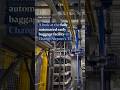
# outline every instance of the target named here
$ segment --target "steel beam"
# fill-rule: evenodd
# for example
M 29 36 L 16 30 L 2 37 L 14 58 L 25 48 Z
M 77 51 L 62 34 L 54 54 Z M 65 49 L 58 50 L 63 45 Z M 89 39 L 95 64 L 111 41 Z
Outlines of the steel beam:
M 61 20 L 59 16 L 56 8 L 54 4 L 53 0 L 44 0 L 48 5 L 51 9 L 53 13 L 54 15 L 55 13 L 55 17 L 57 21 L 57 22 L 61 22 Z

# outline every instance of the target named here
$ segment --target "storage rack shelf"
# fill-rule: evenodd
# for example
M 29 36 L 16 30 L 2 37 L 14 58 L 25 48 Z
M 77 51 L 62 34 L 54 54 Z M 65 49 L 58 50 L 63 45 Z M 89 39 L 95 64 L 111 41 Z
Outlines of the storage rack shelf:
M 59 87 L 60 90 L 62 89 L 62 90 L 66 88 L 68 88 L 68 86 L 71 86 L 71 79 L 72 81 L 71 74 L 71 58 L 67 55 L 59 55 L 61 56 L 56 56 L 56 58 L 54 60 L 54 69 L 53 78 L 54 76 L 53 84 L 54 90 L 55 90 L 56 87 Z

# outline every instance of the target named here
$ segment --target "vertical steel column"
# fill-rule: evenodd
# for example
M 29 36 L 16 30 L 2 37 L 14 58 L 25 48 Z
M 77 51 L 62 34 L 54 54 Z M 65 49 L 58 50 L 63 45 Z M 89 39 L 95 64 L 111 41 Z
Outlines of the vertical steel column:
M 47 90 L 50 90 L 51 88 L 51 84 L 52 78 L 51 77 L 52 69 L 52 65 L 51 52 L 49 48 L 48 58 L 49 66 L 48 77 L 48 81 Z
M 105 54 L 105 25 L 104 27 L 105 23 L 104 22 L 103 9 L 104 8 L 101 7 L 97 8 L 97 12 L 96 10 L 98 19 L 99 31 L 99 54 L 100 58 L 104 58 Z M 104 66 L 105 65 L 101 64 L 101 90 L 105 90 L 104 76 Z M 103 62 L 104 62 L 104 61 L 103 60 Z
M 110 24 L 111 20 L 110 9 L 111 8 L 106 9 L 106 25 L 107 29 L 106 27 L 107 31 L 106 29 L 107 33 L 107 42 L 106 55 L 110 54 L 109 53 L 109 48 L 111 45 L 111 33 L 112 35 L 111 22 Z M 106 90 L 110 90 L 111 88 L 110 83 L 111 85 L 111 77 L 110 73 L 111 75 L 110 71 L 106 71 L 107 76 L 106 74 L 105 77 L 106 79 L 107 77 L 106 82 Z
M 104 66 L 101 66 L 101 90 L 105 90 L 105 86 L 104 79 Z
M 101 57 L 105 58 L 106 54 L 105 45 L 105 25 L 104 21 L 103 8 L 106 9 L 108 8 L 109 10 L 109 8 L 112 4 L 112 0 L 101 0 L 101 4 L 103 4 L 101 6 L 103 7 L 99 7 L 97 11 L 98 20 L 99 26 L 99 50 L 100 54 L 99 52 L 100 57 Z M 106 84 L 105 76 L 104 73 L 105 75 L 104 70 L 104 66 L 106 61 L 103 61 L 103 64 L 101 64 L 101 90 L 106 90 L 106 86 L 105 88 Z M 107 22 L 106 22 L 107 24 L 109 23 Z M 108 26 L 107 28 L 109 28 Z
M 76 56 L 77 62 L 77 68 L 76 66 L 77 72 L 77 86 L 78 90 L 80 89 L 80 69 L 81 65 L 80 64 L 80 59 L 79 61 L 80 57 L 79 59 L 79 53 L 77 51 L 79 48 L 79 30 L 76 30 L 76 50 L 77 58 Z
M 52 79 L 51 76 L 52 78 L 52 70 L 53 64 L 52 63 L 52 59 L 51 55 L 52 55 L 50 50 L 49 48 L 48 59 L 49 64 L 48 67 L 49 65 L 48 77 L 48 81 L 47 90 L 48 90 L 52 89 L 51 85 L 52 87 L 52 81 L 51 83 Z M 50 17 L 50 23 L 52 23 L 53 17 L 52 19 L 53 12 L 54 11 L 50 10 L 51 14 L 50 12 L 51 16 L 50 14 L 51 19 Z
M 55 54 L 56 46 L 56 42 L 54 42 L 53 53 L 53 72 L 54 74 L 54 69 L 55 59 Z M 54 84 L 53 86 L 54 80 L 54 75 L 52 77 L 53 81 L 52 79 L 52 90 L 54 90 Z
M 99 55 L 102 56 L 100 57 L 105 56 L 105 27 L 104 18 L 103 11 L 102 7 L 98 8 L 97 11 L 98 22 L 99 28 Z
M 79 54 L 77 52 L 77 85 L 79 89 L 80 83 L 80 67 L 79 64 L 80 66 L 79 61 Z
M 64 70 L 63 81 L 64 82 L 63 86 L 63 90 L 65 90 L 65 84 L 66 80 L 65 75 L 65 57 L 64 60 L 64 68 L 63 66 Z M 66 54 L 66 50 L 65 52 L 66 46 L 65 44 L 66 44 L 64 40 L 64 57 Z

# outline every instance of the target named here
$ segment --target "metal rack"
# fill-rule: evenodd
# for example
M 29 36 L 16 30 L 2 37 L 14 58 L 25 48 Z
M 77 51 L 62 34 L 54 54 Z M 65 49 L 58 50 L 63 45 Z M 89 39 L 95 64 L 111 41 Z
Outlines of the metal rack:
M 54 60 L 54 71 L 53 76 L 54 74 L 53 82 L 54 90 L 57 90 L 54 88 L 59 87 L 59 90 L 64 90 L 69 89 L 67 88 L 71 86 L 71 79 L 72 81 L 71 74 L 71 61 L 70 57 L 66 56 L 67 55 L 64 56 L 60 55 L 62 56 L 57 56 Z
M 55 41 L 54 43 L 54 47 L 51 51 L 50 60 L 50 67 L 49 67 L 50 69 L 49 74 L 50 74 L 49 78 L 51 78 L 51 82 L 49 82 L 49 87 L 51 87 L 47 90 L 67 90 L 71 85 L 72 78 L 71 77 L 71 60 L 70 56 L 67 55 L 68 50 L 67 49 L 65 46 L 65 42 L 64 41 L 64 45 L 60 42 L 56 43 Z M 60 46 L 65 48 L 60 48 L 56 46 Z

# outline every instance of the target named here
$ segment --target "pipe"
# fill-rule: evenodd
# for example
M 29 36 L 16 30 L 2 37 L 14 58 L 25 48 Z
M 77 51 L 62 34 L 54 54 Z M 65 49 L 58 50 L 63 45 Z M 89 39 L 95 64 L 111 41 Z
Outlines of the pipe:
M 80 89 L 81 78 L 80 73 L 81 63 L 79 62 L 82 62 L 78 59 L 81 59 L 79 57 L 79 53 L 77 53 L 77 68 L 76 66 L 77 72 L 77 88 Z M 79 30 L 76 30 L 76 52 L 79 48 Z
M 69 24 L 71 35 L 72 33 L 73 40 L 74 42 L 74 38 L 75 34 L 73 30 L 73 27 L 70 14 L 69 11 L 70 11 L 69 8 L 67 0 L 62 0 L 63 7 L 65 12 L 66 19 L 68 20 L 68 26 Z

